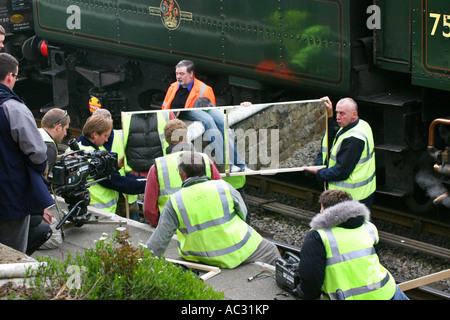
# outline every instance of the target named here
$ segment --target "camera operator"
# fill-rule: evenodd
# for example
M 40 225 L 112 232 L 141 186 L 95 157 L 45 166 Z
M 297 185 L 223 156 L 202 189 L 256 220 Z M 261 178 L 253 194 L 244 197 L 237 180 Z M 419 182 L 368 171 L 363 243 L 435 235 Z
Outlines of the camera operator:
M 70 122 L 70 118 L 67 111 L 57 108 L 53 108 L 47 111 L 41 120 L 41 127 L 39 131 L 47 147 L 47 153 L 48 175 L 52 172 L 53 167 L 58 158 L 58 146 L 66 135 Z M 30 217 L 30 222 L 28 240 L 28 247 L 26 252 L 29 256 L 36 250 L 43 246 L 48 249 L 58 247 L 62 241 L 62 236 L 59 230 L 53 229 L 50 226 L 56 226 L 56 220 L 52 213 L 48 209 L 44 209 L 43 211 L 32 213 Z
M 139 181 L 136 176 L 128 173 L 122 177 L 119 172 L 113 172 L 110 178 L 102 181 L 89 187 L 90 195 L 90 205 L 97 208 L 116 214 L 117 205 L 119 197 L 118 192 L 126 194 L 140 194 L 145 192 L 145 181 Z M 87 120 L 83 128 L 82 133 L 78 140 L 78 144 L 80 148 L 86 151 L 105 150 L 103 146 L 108 140 L 112 130 L 112 122 L 99 115 L 92 115 Z
M 126 198 L 121 192 L 119 195 L 119 200 L 116 213 L 121 216 L 126 216 L 125 207 L 125 201 L 128 200 L 129 207 L 130 211 L 130 218 L 137 221 L 140 221 L 139 209 L 137 203 L 138 195 L 126 195 Z M 114 152 L 118 154 L 118 158 L 120 163 L 124 162 L 125 155 L 124 154 L 124 149 L 123 140 L 121 136 L 121 132 L 118 130 L 112 129 L 111 134 L 107 142 L 103 146 L 106 150 Z M 113 124 L 113 120 L 110 111 L 106 109 L 98 109 L 91 115 L 100 115 L 102 116 Z M 126 176 L 125 165 L 119 169 L 119 173 L 123 176 Z
M 39 133 L 33 114 L 20 98 L 12 91 L 18 76 L 19 66 L 17 59 L 6 53 L 0 53 L 0 181 L 0 242 L 21 252 L 25 252 L 27 247 L 30 217 L 31 213 L 40 211 L 54 204 L 53 200 L 41 176 L 46 171 L 47 163 L 46 146 Z
M 57 160 L 59 160 L 58 151 L 58 144 L 60 144 L 66 135 L 70 124 L 70 117 L 66 111 L 59 108 L 53 108 L 46 112 L 41 121 L 41 127 L 39 130 L 43 139 L 47 147 L 48 168 L 48 172 L 51 173 L 54 165 Z

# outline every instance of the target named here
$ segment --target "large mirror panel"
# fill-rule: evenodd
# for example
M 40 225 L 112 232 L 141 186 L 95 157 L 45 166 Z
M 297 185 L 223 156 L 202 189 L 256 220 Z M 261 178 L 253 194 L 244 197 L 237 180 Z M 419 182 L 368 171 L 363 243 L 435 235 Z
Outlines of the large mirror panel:
M 164 155 L 168 144 L 164 139 L 163 128 L 164 123 L 171 119 L 177 118 L 186 123 L 188 129 L 187 140 L 196 151 L 206 153 L 216 164 L 220 172 L 225 175 L 274 174 L 278 172 L 300 171 L 307 167 L 317 166 L 316 160 L 322 150 L 322 139 L 327 133 L 327 121 L 325 105 L 319 100 L 311 100 L 264 104 L 256 104 L 248 106 L 232 106 L 197 109 L 181 109 L 154 111 L 122 112 L 125 150 L 128 165 L 135 171 L 147 171 L 156 157 Z

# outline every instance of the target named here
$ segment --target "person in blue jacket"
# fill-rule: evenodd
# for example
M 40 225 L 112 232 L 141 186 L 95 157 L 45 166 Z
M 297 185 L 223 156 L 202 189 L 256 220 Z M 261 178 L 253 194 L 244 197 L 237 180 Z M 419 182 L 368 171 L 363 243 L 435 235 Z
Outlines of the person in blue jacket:
M 25 252 L 27 248 L 30 214 L 41 211 L 53 205 L 54 201 L 42 177 L 47 167 L 47 148 L 38 130 L 33 114 L 13 90 L 18 77 L 19 63 L 14 57 L 6 53 L 0 53 L 0 181 L 0 243 L 22 252 Z

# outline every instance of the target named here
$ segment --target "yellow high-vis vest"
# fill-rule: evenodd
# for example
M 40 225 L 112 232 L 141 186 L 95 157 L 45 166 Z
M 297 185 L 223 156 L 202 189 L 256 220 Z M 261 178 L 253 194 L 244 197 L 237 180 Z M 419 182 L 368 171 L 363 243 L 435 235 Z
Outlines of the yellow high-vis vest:
M 243 262 L 255 251 L 262 240 L 261 236 L 238 216 L 234 209 L 234 203 L 227 183 L 221 180 L 212 180 L 205 182 L 199 183 L 183 188 L 178 192 L 172 195 L 169 200 L 177 214 L 179 225 L 177 232 L 179 254 L 186 260 L 204 263 L 224 268 L 234 268 Z
M 179 174 L 178 167 L 178 159 L 182 153 L 181 151 L 166 156 L 155 159 L 155 165 L 157 170 L 157 174 L 159 186 L 159 191 L 158 202 L 159 212 L 161 212 L 168 200 L 171 195 L 180 190 L 182 184 L 182 180 Z M 209 158 L 206 154 L 200 153 L 202 156 L 205 164 L 206 174 L 207 177 L 211 178 L 212 174 Z
M 364 149 L 358 162 L 353 171 L 347 179 L 342 181 L 329 181 L 328 186 L 329 190 L 338 189 L 345 191 L 351 195 L 354 200 L 361 200 L 366 198 L 376 191 L 376 182 L 375 169 L 376 171 L 375 159 L 374 142 L 371 128 L 368 123 L 360 119 L 358 125 L 344 133 L 335 140 L 331 149 L 328 168 L 332 168 L 336 163 L 336 156 L 340 149 L 343 140 L 351 136 L 360 139 L 364 141 Z M 338 134 L 342 129 L 342 127 L 338 132 Z
M 94 184 L 88 188 L 90 192 L 90 206 L 110 212 L 115 214 L 116 212 L 118 201 L 119 196 L 117 191 L 104 187 L 99 184 Z M 80 143 L 78 143 L 81 149 L 88 151 L 95 151 L 96 149 L 91 146 L 85 146 Z M 100 147 L 99 150 L 107 150 L 103 148 L 105 147 Z
M 124 146 L 122 138 L 119 131 L 118 130 L 114 130 L 114 136 L 113 143 L 111 148 L 111 152 L 113 152 L 117 153 L 119 159 L 123 156 L 125 155 Z M 127 195 L 128 197 L 128 203 L 133 203 L 137 201 L 138 197 L 138 195 Z M 125 165 L 123 167 L 119 169 L 119 172 L 121 176 L 126 176 Z
M 57 145 L 55 141 L 54 140 L 45 129 L 41 128 L 38 129 L 45 143 L 53 143 L 57 148 Z
M 396 290 L 396 286 L 395 281 L 391 274 L 380 264 L 377 254 L 373 245 L 379 241 L 378 234 L 374 225 L 366 220 L 363 225 L 358 228 L 350 229 L 339 227 L 333 227 L 330 229 L 319 229 L 317 230 L 320 235 L 326 251 L 326 265 L 324 282 L 321 289 L 323 294 L 327 299 L 336 300 L 338 295 L 337 292 L 339 289 L 346 300 L 388 300 L 392 298 Z

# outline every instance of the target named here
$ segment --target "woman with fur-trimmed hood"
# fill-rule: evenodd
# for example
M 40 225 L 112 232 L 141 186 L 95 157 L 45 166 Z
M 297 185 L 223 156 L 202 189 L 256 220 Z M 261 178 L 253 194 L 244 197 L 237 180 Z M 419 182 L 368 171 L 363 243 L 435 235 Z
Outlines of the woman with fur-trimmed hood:
M 305 238 L 300 255 L 299 275 L 300 281 L 295 291 L 296 295 L 301 299 L 319 299 L 322 293 L 325 299 L 397 299 L 397 294 L 404 299 L 408 299 L 396 285 L 392 276 L 380 263 L 378 257 L 378 233 L 375 226 L 370 221 L 370 212 L 366 206 L 355 200 L 346 192 L 339 190 L 326 190 L 320 197 L 319 201 L 322 207 L 321 212 L 313 218 L 310 224 L 312 229 Z M 376 270 L 376 275 L 384 278 L 379 284 L 377 294 L 373 288 L 379 283 L 369 283 L 374 276 L 375 272 L 366 272 L 370 270 Z M 338 251 L 344 242 L 346 248 L 355 246 L 355 251 L 346 252 L 343 254 Z M 334 289 L 329 292 L 334 286 L 342 286 L 343 290 L 336 293 Z M 351 287 L 354 283 L 364 284 L 355 288 Z M 362 254 L 355 259 L 354 254 Z M 334 236 L 337 242 L 333 244 Z

